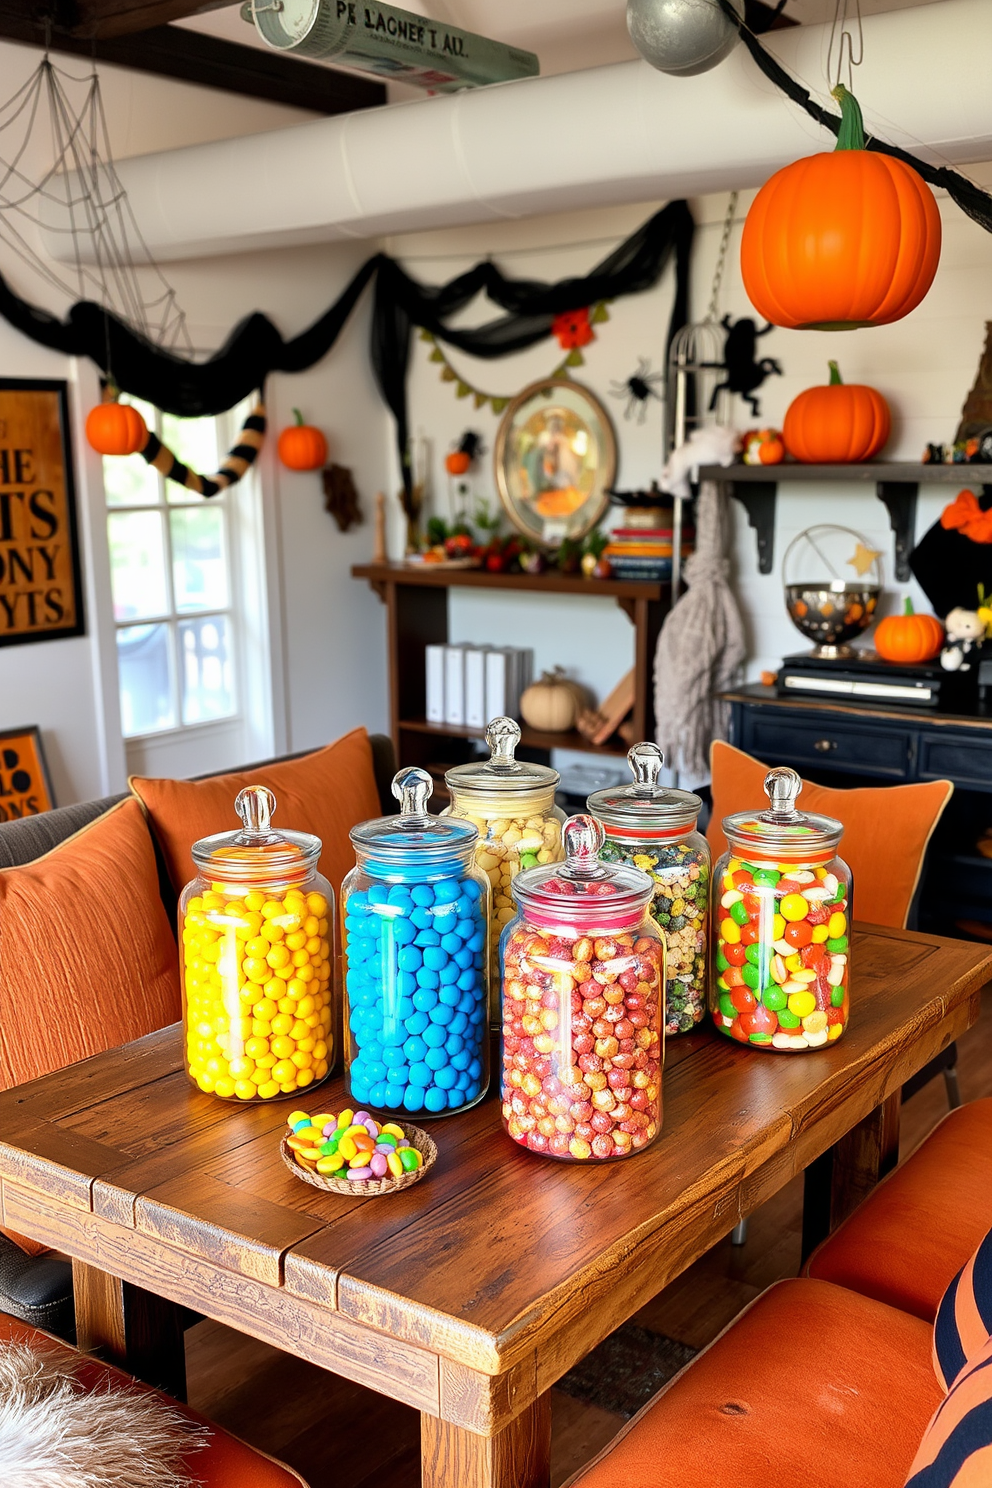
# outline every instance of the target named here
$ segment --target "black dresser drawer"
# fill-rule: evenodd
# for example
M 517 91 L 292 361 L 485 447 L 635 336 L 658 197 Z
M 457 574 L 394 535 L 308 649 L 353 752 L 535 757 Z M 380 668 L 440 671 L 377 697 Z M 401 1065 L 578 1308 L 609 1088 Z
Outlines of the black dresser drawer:
M 904 781 L 910 777 L 915 735 L 906 730 L 879 726 L 857 727 L 826 716 L 810 718 L 763 707 L 744 710 L 741 747 L 765 761 L 800 766 L 816 765 L 823 769 Z
M 954 733 L 940 729 L 926 732 L 922 735 L 920 743 L 919 778 L 925 780 L 948 778 L 962 788 L 992 791 L 992 734 Z

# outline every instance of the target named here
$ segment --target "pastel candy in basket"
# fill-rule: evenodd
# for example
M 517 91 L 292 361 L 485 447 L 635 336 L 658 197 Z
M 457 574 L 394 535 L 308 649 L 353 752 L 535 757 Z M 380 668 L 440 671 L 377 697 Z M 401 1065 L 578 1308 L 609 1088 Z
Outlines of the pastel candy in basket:
M 346 1109 L 338 1115 L 320 1114 L 312 1117 L 301 1111 L 294 1111 L 287 1120 L 292 1133 L 287 1142 L 299 1164 L 325 1176 L 335 1176 L 357 1182 L 390 1177 L 397 1178 L 422 1166 L 422 1155 L 409 1142 L 400 1126 L 387 1122 L 380 1126 L 368 1112 Z

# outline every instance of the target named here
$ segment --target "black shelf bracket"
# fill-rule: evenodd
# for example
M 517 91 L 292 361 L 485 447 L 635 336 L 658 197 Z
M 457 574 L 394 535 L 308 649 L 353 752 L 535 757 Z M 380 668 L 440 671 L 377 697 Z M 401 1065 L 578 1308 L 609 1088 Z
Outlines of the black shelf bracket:
M 888 510 L 891 529 L 894 535 L 895 579 L 902 582 L 908 581 L 912 576 L 909 564 L 909 558 L 914 546 L 918 489 L 917 483 L 880 481 L 876 484 L 876 494 Z
M 771 481 L 730 482 L 729 491 L 745 508 L 750 526 L 756 533 L 759 574 L 769 574 L 773 571 L 775 521 L 777 494 L 777 482 Z

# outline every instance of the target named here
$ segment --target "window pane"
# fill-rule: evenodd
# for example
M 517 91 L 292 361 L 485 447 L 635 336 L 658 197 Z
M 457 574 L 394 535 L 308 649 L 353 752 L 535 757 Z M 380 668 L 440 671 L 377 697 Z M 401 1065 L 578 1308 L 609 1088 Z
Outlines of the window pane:
M 168 626 L 164 624 L 128 626 L 117 630 L 120 696 L 123 732 L 126 737 L 172 728 L 176 725 L 171 678 L 171 644 Z
M 182 676 L 182 709 L 184 726 L 230 716 L 235 712 L 230 622 L 227 616 L 212 616 L 179 622 L 179 634 Z
M 151 505 L 158 502 L 160 490 L 160 476 L 138 453 L 127 457 L 108 457 L 103 459 L 103 472 L 105 493 L 108 506 Z
M 175 606 L 178 613 L 225 608 L 228 604 L 228 588 L 223 509 L 215 506 L 199 506 L 174 510 L 169 513 L 172 541 Z
M 138 512 L 129 513 L 111 513 L 108 518 L 114 611 L 116 620 L 139 619 L 167 613 L 169 608 L 163 521 L 159 512 Z
M 222 456 L 218 450 L 217 420 L 211 417 L 199 419 L 182 419 L 163 413 L 162 418 L 162 441 L 178 459 L 201 475 L 212 476 L 217 470 Z M 168 500 L 173 503 L 198 503 L 204 499 L 173 482 L 166 482 Z

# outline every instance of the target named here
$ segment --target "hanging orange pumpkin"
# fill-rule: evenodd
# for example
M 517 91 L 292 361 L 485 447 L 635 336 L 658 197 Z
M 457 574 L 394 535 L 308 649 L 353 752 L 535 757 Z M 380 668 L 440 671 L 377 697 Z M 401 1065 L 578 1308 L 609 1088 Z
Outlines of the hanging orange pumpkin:
M 864 385 L 846 385 L 842 383 L 837 363 L 830 360 L 830 381 L 828 385 L 807 389 L 795 398 L 786 413 L 783 428 L 784 446 L 796 460 L 806 463 L 842 464 L 863 462 L 872 459 L 886 443 L 891 429 L 891 416 L 886 400 L 876 390 Z
M 277 446 L 279 458 L 286 467 L 293 470 L 306 471 L 324 467 L 328 457 L 328 448 L 326 438 L 320 430 L 304 423 L 301 410 L 293 408 L 293 412 L 296 422 L 280 432 Z
M 741 266 L 745 289 L 756 311 L 776 325 L 784 328 L 839 329 L 891 323 L 909 314 L 927 294 L 937 269 L 941 243 L 941 221 L 933 194 L 917 172 L 898 158 L 866 150 L 861 110 L 852 94 L 841 85 L 833 91 L 841 106 L 841 122 L 836 149 L 802 159 L 775 173 L 758 192 L 745 221 L 741 249 Z
M 445 458 L 445 466 L 448 473 L 453 476 L 461 476 L 468 472 L 472 463 L 471 456 L 465 451 L 459 449 L 450 452 Z
M 102 455 L 124 456 L 141 451 L 147 442 L 148 432 L 145 422 L 140 413 L 129 405 L 110 399 L 99 404 L 90 410 L 86 418 L 85 431 L 87 439 L 92 448 Z
M 944 641 L 944 627 L 933 615 L 915 613 L 911 599 L 906 596 L 904 614 L 885 617 L 877 626 L 874 639 L 875 648 L 883 659 L 891 663 L 906 665 L 916 665 L 931 660 L 939 654 Z

